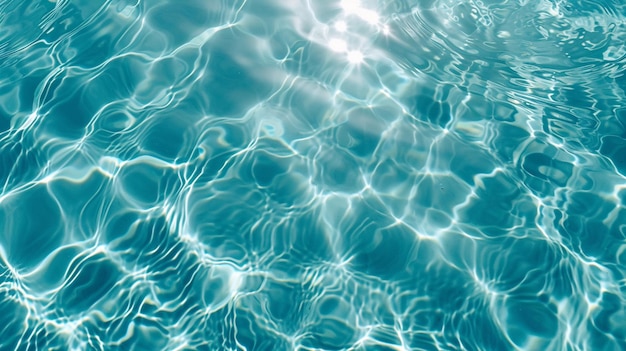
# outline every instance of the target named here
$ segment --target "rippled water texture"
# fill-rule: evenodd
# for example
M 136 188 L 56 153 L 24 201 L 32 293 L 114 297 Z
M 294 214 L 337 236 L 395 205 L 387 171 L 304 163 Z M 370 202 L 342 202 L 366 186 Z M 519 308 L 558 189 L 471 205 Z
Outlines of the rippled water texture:
M 0 1 L 0 350 L 626 350 L 626 8 L 621 1 L 509 0 L 315 0 L 118 0 Z

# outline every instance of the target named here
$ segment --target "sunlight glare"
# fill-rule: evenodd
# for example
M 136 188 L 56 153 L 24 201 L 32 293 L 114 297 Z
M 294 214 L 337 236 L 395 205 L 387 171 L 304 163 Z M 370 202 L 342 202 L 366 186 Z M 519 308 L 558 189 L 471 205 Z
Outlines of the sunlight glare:
M 390 34 L 390 30 L 388 25 L 384 25 L 382 28 L 382 31 L 385 36 L 391 35 Z
M 341 0 L 341 6 L 346 14 L 352 14 L 356 15 L 368 23 L 372 25 L 378 25 L 380 16 L 375 10 L 367 9 L 362 7 L 359 0 Z
M 359 0 L 342 0 L 341 2 L 341 6 L 346 13 L 355 13 L 361 8 Z
M 355 64 L 359 64 L 363 62 L 364 58 L 363 54 L 359 51 L 355 51 L 350 51 L 348 54 L 348 61 L 351 63 Z
M 361 8 L 362 9 L 358 9 L 357 15 L 363 19 L 363 20 L 372 25 L 375 25 L 379 23 L 379 14 L 375 11 L 367 9 Z
M 347 44 L 345 40 L 337 39 L 336 38 L 330 40 L 329 45 L 331 49 L 332 50 L 336 52 L 343 52 L 347 51 Z
M 339 21 L 335 23 L 334 27 L 338 32 L 342 32 L 342 33 L 347 31 L 347 25 L 345 21 Z

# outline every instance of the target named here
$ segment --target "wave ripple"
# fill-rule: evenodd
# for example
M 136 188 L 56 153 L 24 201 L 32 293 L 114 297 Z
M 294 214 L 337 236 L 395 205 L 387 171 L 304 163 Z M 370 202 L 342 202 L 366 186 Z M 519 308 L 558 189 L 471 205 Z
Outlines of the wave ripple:
M 163 1 L 137 0 L 6 2 L 0 1 L 0 209 L 0 350 L 626 350 L 626 108 L 625 6 L 618 2 L 434 0 Z

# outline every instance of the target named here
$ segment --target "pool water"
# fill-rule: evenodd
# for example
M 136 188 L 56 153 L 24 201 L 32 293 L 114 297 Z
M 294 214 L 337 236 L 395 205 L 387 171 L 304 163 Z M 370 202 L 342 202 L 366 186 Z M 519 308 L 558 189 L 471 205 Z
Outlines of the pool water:
M 98 0 L 0 0 L 0 350 L 626 350 L 626 7 L 621 1 L 509 0 Z

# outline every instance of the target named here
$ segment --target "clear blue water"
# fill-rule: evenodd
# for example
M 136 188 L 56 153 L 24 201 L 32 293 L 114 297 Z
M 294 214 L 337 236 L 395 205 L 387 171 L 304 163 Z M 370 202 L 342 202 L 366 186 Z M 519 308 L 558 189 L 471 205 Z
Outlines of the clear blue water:
M 621 1 L 481 0 L 169 0 L 0 0 L 0 350 L 626 350 L 626 8 Z

